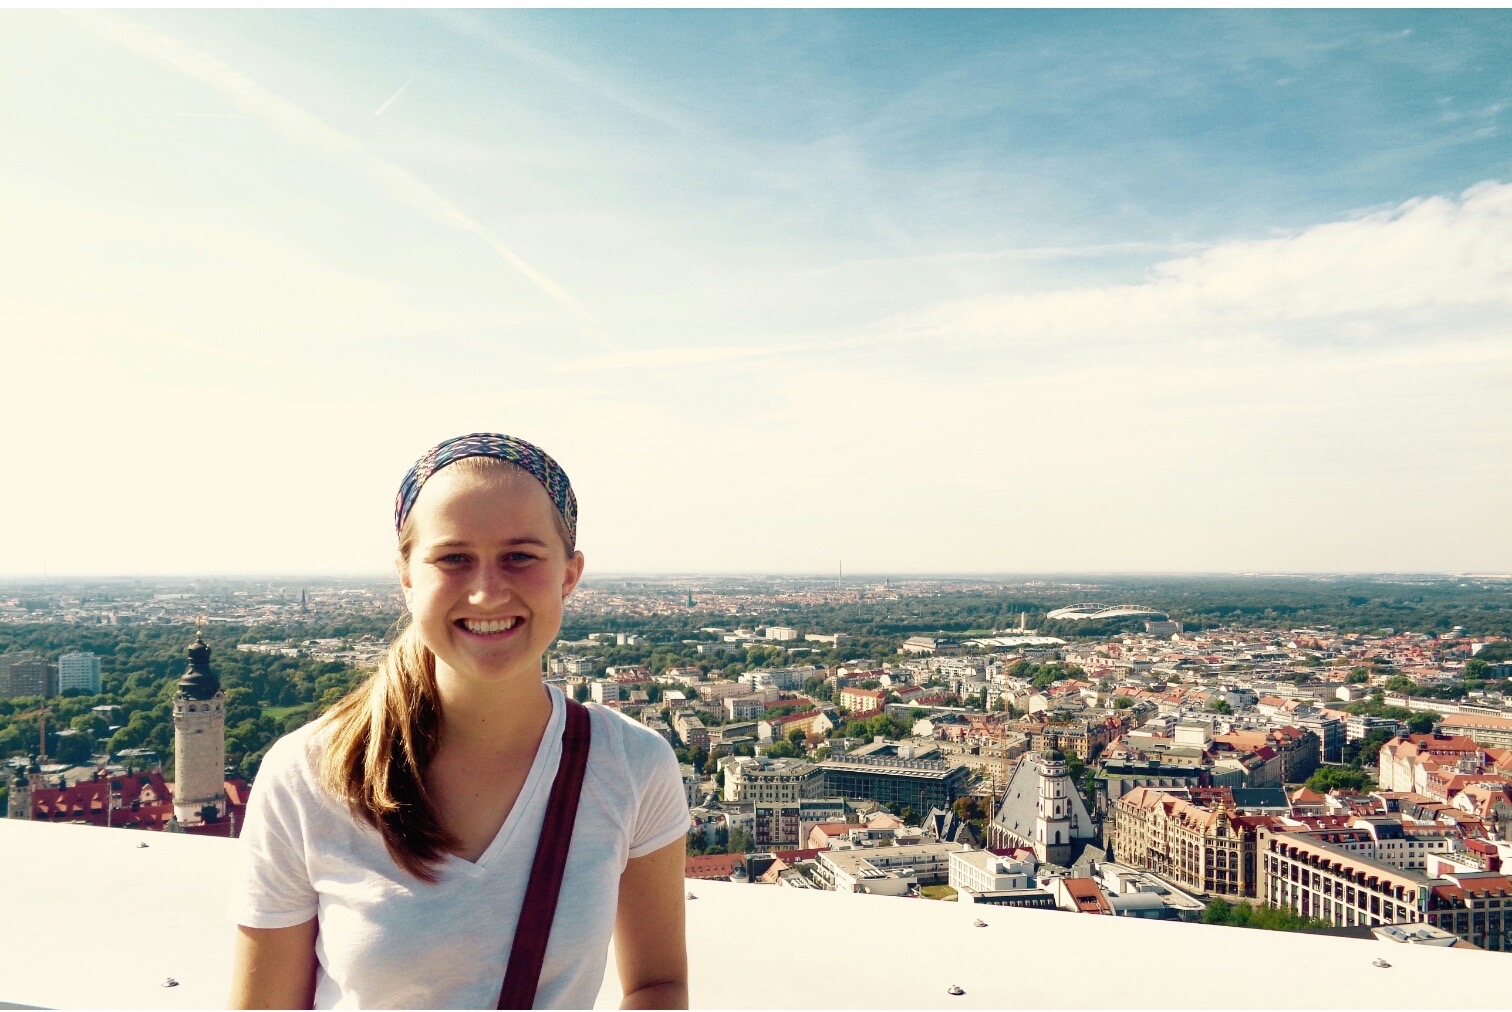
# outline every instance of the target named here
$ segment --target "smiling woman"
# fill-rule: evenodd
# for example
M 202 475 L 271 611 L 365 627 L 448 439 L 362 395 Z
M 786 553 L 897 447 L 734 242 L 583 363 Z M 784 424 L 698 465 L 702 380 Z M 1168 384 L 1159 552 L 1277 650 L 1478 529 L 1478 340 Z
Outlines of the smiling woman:
M 575 548 L 576 500 L 560 466 L 533 445 L 503 435 L 475 434 L 442 443 L 419 460 L 402 484 L 396 507 L 399 577 L 411 619 L 374 676 L 315 723 L 279 741 L 265 758 L 244 829 L 234 916 L 240 930 L 232 1007 L 588 1008 L 600 986 L 612 932 L 627 1007 L 686 1007 L 681 856 L 689 819 L 675 756 L 661 737 L 609 710 L 583 707 L 541 681 L 541 656 L 560 630 L 563 604 L 582 576 L 584 557 Z

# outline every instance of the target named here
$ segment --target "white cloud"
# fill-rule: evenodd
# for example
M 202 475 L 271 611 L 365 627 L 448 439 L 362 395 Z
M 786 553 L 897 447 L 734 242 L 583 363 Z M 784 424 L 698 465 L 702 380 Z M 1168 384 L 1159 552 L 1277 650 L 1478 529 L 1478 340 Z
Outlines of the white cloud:
M 1197 255 L 1162 262 L 1143 283 L 965 300 L 899 318 L 881 331 L 891 339 L 965 340 L 1012 345 L 1041 342 L 1122 346 L 1146 354 L 1161 345 L 1190 340 L 1262 342 L 1283 345 L 1350 340 L 1353 334 L 1382 341 L 1436 341 L 1452 335 L 1470 335 L 1508 322 L 1512 304 L 1512 185 L 1490 182 L 1473 187 L 1456 199 L 1437 197 L 1417 200 L 1351 220 L 1322 224 L 1289 236 L 1219 244 Z

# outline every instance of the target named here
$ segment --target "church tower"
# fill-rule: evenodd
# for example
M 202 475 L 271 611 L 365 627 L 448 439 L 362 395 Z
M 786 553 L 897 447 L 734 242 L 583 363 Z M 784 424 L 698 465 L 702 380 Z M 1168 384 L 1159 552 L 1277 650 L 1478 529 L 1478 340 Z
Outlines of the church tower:
M 1034 848 L 1037 858 L 1042 862 L 1070 866 L 1072 851 L 1072 786 L 1064 754 L 1054 748 L 1039 752 L 1040 771 L 1038 799 L 1035 824 Z
M 189 667 L 179 681 L 173 704 L 175 732 L 175 768 L 174 817 L 181 825 L 205 821 L 202 811 L 208 806 L 213 808 L 217 817 L 225 815 L 226 801 L 224 792 L 225 730 L 224 696 L 217 677 L 209 668 L 210 649 L 199 634 L 188 650 Z
M 8 818 L 30 820 L 32 816 L 32 789 L 30 780 L 24 771 L 18 771 L 10 786 L 8 797 Z

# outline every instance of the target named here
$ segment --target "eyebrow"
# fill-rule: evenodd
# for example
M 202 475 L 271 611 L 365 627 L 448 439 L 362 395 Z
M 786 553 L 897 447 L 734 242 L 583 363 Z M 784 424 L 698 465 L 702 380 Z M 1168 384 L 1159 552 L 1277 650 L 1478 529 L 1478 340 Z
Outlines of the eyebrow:
M 521 537 L 506 540 L 503 544 L 507 546 L 522 545 L 532 545 L 542 547 L 547 547 L 547 542 L 539 538 L 533 537 Z M 460 539 L 448 539 L 430 544 L 427 548 L 434 549 L 457 547 L 470 547 L 471 542 Z

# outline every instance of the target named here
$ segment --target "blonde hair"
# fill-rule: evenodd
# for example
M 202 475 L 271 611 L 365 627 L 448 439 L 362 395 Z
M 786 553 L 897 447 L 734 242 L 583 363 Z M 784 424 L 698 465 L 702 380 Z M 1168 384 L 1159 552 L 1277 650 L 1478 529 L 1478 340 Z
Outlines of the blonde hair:
M 460 840 L 442 825 L 423 777 L 438 748 L 441 707 L 435 672 L 435 657 L 407 615 L 396 625 L 396 633 L 376 671 L 320 718 L 331 732 L 319 761 L 319 779 L 326 790 L 379 832 L 391 856 L 405 871 L 427 883 L 435 883 L 445 854 L 458 848 Z M 449 465 L 469 474 L 505 476 L 507 472 L 535 478 L 507 461 L 486 457 L 468 457 Z M 413 512 L 405 521 L 398 540 L 401 565 L 406 565 L 415 539 Z M 561 515 L 553 511 L 559 536 L 569 557 L 576 551 Z

